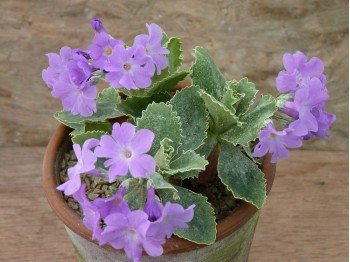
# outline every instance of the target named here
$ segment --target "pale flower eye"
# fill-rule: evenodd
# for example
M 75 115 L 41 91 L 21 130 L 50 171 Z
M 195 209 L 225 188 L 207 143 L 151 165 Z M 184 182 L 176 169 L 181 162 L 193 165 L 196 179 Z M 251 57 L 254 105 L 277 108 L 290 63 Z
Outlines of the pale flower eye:
M 123 153 L 126 158 L 131 158 L 132 154 L 132 152 L 131 151 L 127 149 L 127 151 L 126 149 Z

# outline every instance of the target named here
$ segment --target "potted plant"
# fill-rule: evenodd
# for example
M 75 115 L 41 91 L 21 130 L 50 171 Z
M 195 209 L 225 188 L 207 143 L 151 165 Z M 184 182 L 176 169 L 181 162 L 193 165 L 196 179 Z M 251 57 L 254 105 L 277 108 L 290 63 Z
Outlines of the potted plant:
M 44 191 L 51 206 L 64 223 L 81 260 L 86 261 L 197 261 L 246 261 L 259 213 L 273 182 L 277 158 L 287 158 L 289 148 L 301 147 L 303 140 L 316 136 L 326 138 L 328 129 L 335 119 L 334 115 L 325 112 L 325 101 L 329 99 L 322 60 L 314 57 L 308 61 L 304 53 L 284 54 L 283 61 L 286 70 L 281 71 L 276 80 L 279 96 L 262 95 L 258 98 L 256 86 L 247 79 L 226 81 L 207 51 L 202 46 L 194 49 L 194 61 L 189 69 L 182 69 L 181 40 L 167 36 L 157 24 L 147 25 L 148 33 L 136 36 L 132 46 L 128 46 L 121 40 L 115 39 L 108 34 L 99 19 L 95 18 L 90 23 L 96 33 L 92 43 L 86 50 L 61 47 L 60 54 L 48 53 L 49 67 L 43 70 L 42 76 L 54 97 L 61 99 L 64 110 L 55 113 L 55 118 L 62 123 L 50 141 L 44 158 L 43 175 Z M 110 86 L 98 92 L 97 84 L 103 82 Z

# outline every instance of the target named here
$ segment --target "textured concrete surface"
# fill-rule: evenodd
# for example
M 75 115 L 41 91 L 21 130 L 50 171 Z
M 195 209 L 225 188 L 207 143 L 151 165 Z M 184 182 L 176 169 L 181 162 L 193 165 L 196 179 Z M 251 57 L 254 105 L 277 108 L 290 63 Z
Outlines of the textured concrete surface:
M 331 131 L 332 140 L 313 140 L 303 149 L 330 150 L 347 150 L 348 142 L 348 0 L 315 0 L 311 1 L 293 0 L 286 1 L 272 0 L 268 1 L 252 0 L 243 1 L 211 0 L 140 1 L 134 0 L 103 1 L 81 0 L 48 1 L 40 0 L 34 1 L 2 0 L 0 4 L 0 76 L 2 83 L 0 87 L 0 145 L 18 145 L 45 146 L 57 123 L 51 114 L 61 108 L 59 101 L 51 98 L 50 93 L 41 79 L 41 70 L 47 66 L 47 60 L 44 54 L 50 52 L 58 52 L 62 45 L 85 48 L 91 43 L 94 34 L 89 25 L 90 18 L 99 16 L 110 33 L 117 38 L 122 38 L 130 45 L 135 35 L 146 31 L 145 23 L 157 22 L 169 35 L 182 37 L 186 65 L 190 65 L 192 60 L 191 52 L 194 46 L 201 45 L 208 49 L 228 79 L 239 79 L 245 75 L 264 93 L 276 93 L 274 83 L 276 75 L 282 68 L 281 58 L 284 52 L 294 52 L 300 49 L 309 56 L 317 56 L 324 60 L 331 100 L 327 110 L 336 114 L 338 118 Z

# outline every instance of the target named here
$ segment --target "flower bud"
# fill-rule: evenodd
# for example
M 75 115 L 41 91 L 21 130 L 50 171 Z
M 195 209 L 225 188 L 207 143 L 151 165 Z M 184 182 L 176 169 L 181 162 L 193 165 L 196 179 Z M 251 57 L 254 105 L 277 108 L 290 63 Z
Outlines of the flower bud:
M 95 17 L 91 20 L 90 24 L 93 29 L 98 33 L 101 33 L 106 32 L 103 26 L 102 22 L 99 18 Z

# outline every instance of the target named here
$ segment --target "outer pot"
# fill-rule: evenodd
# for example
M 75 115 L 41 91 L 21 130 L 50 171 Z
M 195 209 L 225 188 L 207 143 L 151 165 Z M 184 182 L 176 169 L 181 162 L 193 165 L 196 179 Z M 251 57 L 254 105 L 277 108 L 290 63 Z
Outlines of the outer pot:
M 181 261 L 185 262 L 189 261 L 212 262 L 236 261 L 238 262 L 247 261 L 250 247 L 259 215 L 259 211 L 255 207 L 248 203 L 244 203 L 233 213 L 218 223 L 217 228 L 216 242 L 210 246 L 204 245 L 199 245 L 174 236 L 167 240 L 163 247 L 165 251 L 161 257 L 151 257 L 144 255 L 142 259 L 143 262 L 152 261 Z M 59 167 L 64 153 L 69 145 L 69 138 L 68 140 L 69 128 L 63 125 L 60 125 L 50 140 L 44 156 L 42 175 L 42 181 L 46 197 L 51 207 L 56 214 L 63 222 L 77 252 L 80 261 L 101 261 L 105 262 L 110 261 L 117 262 L 115 261 L 125 262 L 129 261 L 123 252 L 114 249 L 108 245 L 100 247 L 97 242 L 91 240 L 91 231 L 84 226 L 81 219 L 68 205 L 65 201 L 61 192 L 56 189 L 59 182 Z M 270 157 L 266 157 L 263 161 L 262 169 L 265 174 L 267 182 L 267 192 L 270 191 L 275 175 L 276 166 L 270 163 Z

